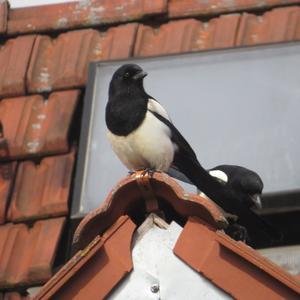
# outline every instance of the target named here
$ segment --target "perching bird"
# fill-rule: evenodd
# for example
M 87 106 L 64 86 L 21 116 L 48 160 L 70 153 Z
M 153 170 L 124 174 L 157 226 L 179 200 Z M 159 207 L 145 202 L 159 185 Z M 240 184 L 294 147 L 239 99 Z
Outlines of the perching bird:
M 243 203 L 249 207 L 255 207 L 258 209 L 262 208 L 261 200 L 261 196 L 264 185 L 262 180 L 259 175 L 255 172 L 244 167 L 239 166 L 235 165 L 220 165 L 208 170 L 210 175 L 218 179 L 221 183 L 226 185 L 230 187 L 236 193 L 238 198 L 241 195 L 246 195 L 250 196 L 245 198 L 247 202 Z
M 229 186 L 220 183 L 217 179 L 210 175 L 200 164 L 192 148 L 172 123 L 165 109 L 152 97 L 147 94 L 143 86 L 143 78 L 148 74 L 135 64 L 125 64 L 115 71 L 112 77 L 109 87 L 109 98 L 106 107 L 106 123 L 108 130 L 108 138 L 115 153 L 123 163 L 130 170 L 151 169 L 161 171 L 167 171 L 171 165 L 184 174 L 195 186 L 226 211 L 238 216 L 240 224 L 248 228 L 252 228 L 250 234 L 257 232 L 263 231 L 272 236 L 273 232 L 273 228 L 266 223 L 247 207 L 243 204 L 247 201 L 248 194 L 238 198 L 236 194 Z

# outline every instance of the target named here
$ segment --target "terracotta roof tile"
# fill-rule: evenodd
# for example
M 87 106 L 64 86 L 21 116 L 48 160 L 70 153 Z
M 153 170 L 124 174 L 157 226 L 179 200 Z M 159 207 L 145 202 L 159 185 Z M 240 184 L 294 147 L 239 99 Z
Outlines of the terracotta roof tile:
M 20 293 L 16 292 L 8 292 L 1 294 L 0 292 L 0 300 L 28 300 L 31 298 L 28 296 L 22 296 Z
M 151 15 L 159 14 L 167 12 L 167 0 L 158 0 L 154 1 L 144 0 L 135 0 L 131 1 L 117 0 L 88 0 L 69 3 L 64 3 L 52 5 L 13 9 L 9 11 L 8 31 L 10 34 L 34 32 L 65 29 L 69 28 L 90 26 L 128 21 L 133 20 L 139 20 Z
M 0 224 L 3 224 L 5 221 L 5 216 L 8 202 L 8 198 L 11 190 L 13 179 L 15 177 L 16 163 L 1 163 L 0 166 Z
M 1 67 L 0 72 L 0 97 L 8 96 L 25 95 L 25 79 L 27 68 L 35 38 L 32 34 L 31 36 L 26 36 L 18 37 L 14 39 L 9 39 L 0 49 L 0 63 Z
M 191 16 L 202 15 L 206 15 L 220 13 L 237 11 L 255 9 L 259 9 L 289 4 L 298 3 L 300 2 L 299 0 L 239 0 L 233 1 L 211 0 L 207 1 L 191 0 L 169 0 L 169 5 L 168 9 L 169 13 L 169 17 Z
M 68 199 L 72 172 L 74 160 L 74 152 L 66 155 L 48 157 L 42 160 L 40 164 L 36 165 L 32 162 L 26 161 L 19 164 L 16 180 L 7 219 L 14 221 L 18 221 L 48 217 L 67 215 L 68 211 Z M 31 185 L 33 181 L 35 185 Z
M 7 28 L 7 24 L 8 6 L 8 2 L 6 1 L 1 1 L 0 4 L 0 34 L 6 33 Z
M 57 300 L 72 299 L 104 299 L 117 283 L 129 273 L 132 269 L 131 246 L 131 242 L 136 225 L 131 220 L 128 216 L 121 216 L 101 237 L 97 236 L 84 250 L 80 251 L 44 286 L 36 296 L 34 300 L 43 299 L 53 299 Z
M 193 19 L 189 19 L 176 21 L 172 21 L 157 28 L 153 28 L 149 26 L 140 25 L 138 30 L 134 53 L 135 56 L 151 56 L 174 53 L 194 51 L 212 48 L 217 48 L 230 47 L 234 46 L 237 29 L 240 17 L 237 13 L 233 15 L 227 15 L 215 18 L 206 23 Z
M 126 177 L 117 184 L 109 194 L 101 206 L 87 215 L 80 223 L 75 232 L 73 241 L 75 250 L 81 249 L 86 246 L 97 234 L 101 234 L 121 216 L 125 214 L 132 215 L 131 208 L 138 206 L 145 200 L 145 211 L 151 212 L 162 209 L 162 203 L 166 201 L 183 219 L 191 215 L 199 216 L 213 226 L 223 228 L 227 226 L 227 222 L 222 213 L 213 202 L 198 195 L 188 193 L 173 179 L 164 173 L 155 173 L 151 178 L 147 174 L 143 176 L 143 172 L 137 172 L 132 175 Z
M 68 133 L 70 125 L 79 96 L 79 90 L 66 91 L 53 93 L 46 99 L 39 95 L 5 99 L 0 102 L 0 120 L 2 121 L 4 136 L 6 143 L 2 142 L 0 153 L 0 158 L 12 158 L 46 154 L 53 153 L 60 153 L 68 151 Z
M 37 221 L 32 228 L 28 228 L 25 224 L 16 224 L 8 223 L 5 225 L 0 226 L 0 288 L 9 288 L 22 285 L 31 285 L 43 283 L 51 277 L 52 271 L 51 272 L 52 265 L 55 255 L 57 245 L 62 231 L 65 220 L 65 218 L 57 218 L 41 221 Z
M 241 242 L 234 241 L 222 231 L 217 229 L 216 222 L 204 213 L 218 214 L 217 208 L 207 199 L 185 193 L 174 180 L 163 174 L 155 173 L 153 178 L 148 176 L 143 176 L 141 171 L 132 176 L 125 178 L 110 194 L 107 200 L 100 209 L 93 212 L 82 221 L 75 235 L 75 240 L 81 235 L 90 235 L 89 241 L 85 240 L 75 255 L 39 292 L 35 299 L 102 299 L 132 270 L 131 247 L 133 232 L 136 226 L 129 217 L 131 213 L 130 209 L 144 202 L 146 208 L 138 212 L 145 220 L 149 207 L 155 208 L 150 203 L 157 202 L 159 210 L 156 211 L 162 215 L 167 211 L 160 207 L 161 202 L 166 201 L 180 214 L 189 216 L 172 251 L 190 266 L 236 299 L 299 299 L 300 283 L 292 276 L 279 267 L 261 256 L 253 249 Z M 206 223 L 203 218 L 207 219 L 211 223 Z M 198 280 L 203 280 L 202 275 Z
M 217 230 L 196 217 L 190 217 L 178 239 L 173 252 L 190 266 L 198 272 L 202 274 L 222 289 L 227 292 L 236 299 L 279 299 L 299 299 L 300 288 L 300 284 L 296 277 L 289 274 L 279 267 L 242 242 L 237 242 L 233 240 L 223 232 Z
M 237 45 L 252 45 L 264 43 L 279 42 L 284 41 L 288 41 L 300 39 L 300 7 L 288 7 L 284 8 L 280 8 L 267 12 L 263 16 L 258 16 L 251 14 L 246 13 L 242 16 L 240 25 L 237 37 Z
M 121 58 L 126 58 L 131 55 L 137 24 L 127 24 L 109 29 L 105 32 L 100 32 L 96 30 L 90 29 L 69 32 L 59 35 L 55 40 L 47 36 L 38 36 L 34 48 L 28 72 L 28 88 L 30 92 L 38 92 L 49 91 L 55 89 L 69 88 L 81 86 L 85 84 L 87 76 L 88 63 L 92 61 Z

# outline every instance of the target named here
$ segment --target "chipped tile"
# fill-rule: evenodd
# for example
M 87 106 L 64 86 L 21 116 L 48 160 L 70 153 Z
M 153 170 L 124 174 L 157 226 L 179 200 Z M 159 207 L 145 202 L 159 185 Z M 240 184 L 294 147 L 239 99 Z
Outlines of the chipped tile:
M 8 2 L 6 1 L 0 1 L 0 34 L 6 33 L 7 28 L 8 10 Z
M 288 7 L 284 8 L 280 8 L 267 12 L 261 16 L 257 16 L 253 14 L 244 13 L 241 18 L 241 22 L 239 28 L 237 36 L 237 42 L 236 42 L 238 46 L 245 45 L 252 45 L 264 43 L 280 42 L 284 41 L 288 41 L 300 39 L 300 7 Z
M 41 92 L 59 89 L 76 87 L 84 85 L 87 77 L 88 63 L 92 61 L 101 60 L 126 58 L 130 56 L 132 51 L 137 24 L 127 24 L 109 29 L 105 32 L 101 32 L 91 29 L 75 31 L 61 34 L 55 40 L 47 36 L 38 36 L 33 51 L 32 58 L 30 63 L 27 77 L 28 81 L 28 88 L 30 92 Z
M 13 9 L 9 11 L 8 31 L 10 34 L 34 32 L 39 32 L 44 31 L 83 27 L 94 25 L 109 24 L 142 19 L 148 16 L 159 14 L 167 12 L 167 0 L 158 0 L 154 1 L 144 0 L 133 0 L 129 1 L 119 0 L 83 0 L 73 3 L 63 3 L 52 5 Z
M 5 216 L 7 205 L 9 199 L 8 199 L 10 192 L 13 180 L 15 176 L 16 164 L 17 163 L 0 163 L 0 224 L 3 224 L 5 221 Z
M 191 16 L 217 14 L 227 12 L 232 12 L 246 10 L 267 8 L 275 6 L 297 3 L 300 3 L 300 0 L 238 0 L 234 1 L 214 0 L 205 1 L 193 0 L 169 0 L 168 8 L 169 16 L 170 17 Z
M 193 51 L 197 51 L 205 49 L 216 48 L 230 47 L 234 45 L 237 28 L 240 17 L 240 15 L 236 14 L 234 15 L 228 15 L 213 19 L 206 23 L 193 19 L 189 19 L 177 21 L 173 21 L 163 25 L 158 28 L 153 28 L 149 26 L 141 25 L 138 27 L 137 39 L 134 51 L 134 56 L 152 56 L 165 54 L 186 52 Z
M 34 223 L 33 227 L 29 228 L 24 224 L 14 224 L 10 223 L 0 226 L 0 288 L 10 288 L 16 286 L 33 285 L 43 283 L 51 277 L 52 273 L 52 266 L 55 256 L 57 247 L 62 231 L 65 220 L 65 218 L 54 218 Z
M 4 136 L 0 151 L 0 159 L 9 158 L 15 158 L 67 152 L 69 147 L 68 144 L 68 134 L 70 126 L 79 96 L 79 90 L 66 91 L 53 93 L 46 99 L 39 95 L 5 99 L 0 102 L 0 117 L 3 127 Z
M 16 180 L 7 219 L 16 222 L 31 219 L 67 215 L 68 211 L 68 200 L 72 173 L 74 160 L 74 152 L 66 155 L 48 157 L 42 160 L 40 164 L 36 165 L 30 161 L 26 161 L 19 164 Z M 34 182 L 34 186 L 30 183 Z
M 27 69 L 29 61 L 35 38 L 35 36 L 21 36 L 14 39 L 9 39 L 0 49 L 0 63 L 1 67 L 0 72 L 0 97 L 24 95 L 26 90 L 25 83 L 26 85 L 25 78 Z

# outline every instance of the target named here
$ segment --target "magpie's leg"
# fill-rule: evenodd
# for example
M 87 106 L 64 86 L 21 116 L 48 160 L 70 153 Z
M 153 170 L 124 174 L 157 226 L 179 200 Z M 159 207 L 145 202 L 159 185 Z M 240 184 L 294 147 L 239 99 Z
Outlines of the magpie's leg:
M 240 241 L 242 241 L 246 243 L 249 243 L 250 239 L 246 228 L 245 227 L 240 225 L 237 223 L 231 223 L 233 224 L 229 224 L 225 231 L 229 236 L 235 240 Z
M 145 176 L 145 175 L 149 175 L 149 177 L 152 177 L 153 176 L 155 172 L 162 172 L 160 171 L 159 171 L 154 168 L 140 168 L 142 169 L 133 170 L 129 170 L 128 173 L 130 175 L 132 175 L 136 173 L 137 172 L 142 171 L 142 175 Z
M 154 173 L 159 171 L 155 170 L 157 169 L 151 168 L 146 168 L 145 170 L 144 168 L 143 175 L 143 176 L 148 175 L 150 176 L 148 177 L 153 177 Z

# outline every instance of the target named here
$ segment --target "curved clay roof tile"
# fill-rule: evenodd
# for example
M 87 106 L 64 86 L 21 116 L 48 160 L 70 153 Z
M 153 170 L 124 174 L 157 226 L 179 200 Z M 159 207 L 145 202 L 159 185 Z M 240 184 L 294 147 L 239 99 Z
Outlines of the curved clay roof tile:
M 216 228 L 226 228 L 227 222 L 221 211 L 213 202 L 198 195 L 188 193 L 173 179 L 164 173 L 157 172 L 152 175 L 146 174 L 142 171 L 126 177 L 117 184 L 108 195 L 103 204 L 97 209 L 88 214 L 80 223 L 75 233 L 73 241 L 73 247 L 75 251 L 82 249 L 97 235 L 102 233 L 108 228 L 121 216 L 126 214 L 131 215 L 135 208 L 140 205 L 143 200 L 145 204 L 144 212 L 142 217 L 144 218 L 146 213 L 160 210 L 165 213 L 162 203 L 163 201 L 173 208 L 176 213 L 181 217 L 186 218 L 190 216 L 194 216 L 199 217 Z

